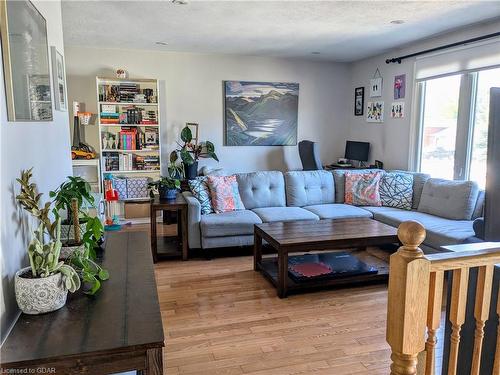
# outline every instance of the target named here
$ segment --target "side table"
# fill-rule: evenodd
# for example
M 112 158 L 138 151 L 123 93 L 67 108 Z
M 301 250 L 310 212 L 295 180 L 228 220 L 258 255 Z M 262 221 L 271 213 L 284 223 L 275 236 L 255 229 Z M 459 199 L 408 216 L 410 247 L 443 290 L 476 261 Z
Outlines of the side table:
M 188 260 L 187 219 L 188 206 L 182 194 L 178 194 L 175 200 L 167 200 L 159 199 L 159 196 L 155 196 L 150 202 L 151 240 L 151 249 L 154 263 L 156 263 L 159 259 L 163 257 L 161 253 L 158 253 L 156 215 L 157 211 L 167 211 L 176 212 L 178 216 L 177 225 L 178 225 L 177 232 L 177 237 L 182 250 L 182 260 Z

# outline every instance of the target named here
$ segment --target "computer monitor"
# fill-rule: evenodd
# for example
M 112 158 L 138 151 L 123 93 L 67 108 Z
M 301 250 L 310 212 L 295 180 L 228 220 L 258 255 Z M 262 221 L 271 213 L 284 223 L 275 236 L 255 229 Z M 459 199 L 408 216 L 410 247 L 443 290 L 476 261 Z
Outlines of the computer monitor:
M 370 148 L 370 143 L 366 142 L 350 141 L 346 141 L 345 158 L 349 160 L 364 161 L 362 162 L 368 161 L 369 150 Z

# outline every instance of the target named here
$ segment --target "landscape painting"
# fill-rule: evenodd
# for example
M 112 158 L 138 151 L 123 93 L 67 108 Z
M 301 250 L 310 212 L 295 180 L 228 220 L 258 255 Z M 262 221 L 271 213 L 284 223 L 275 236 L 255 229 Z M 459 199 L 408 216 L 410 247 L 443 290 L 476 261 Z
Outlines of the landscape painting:
M 224 81 L 225 93 L 225 146 L 250 146 L 297 145 L 297 140 L 299 83 L 230 81 Z

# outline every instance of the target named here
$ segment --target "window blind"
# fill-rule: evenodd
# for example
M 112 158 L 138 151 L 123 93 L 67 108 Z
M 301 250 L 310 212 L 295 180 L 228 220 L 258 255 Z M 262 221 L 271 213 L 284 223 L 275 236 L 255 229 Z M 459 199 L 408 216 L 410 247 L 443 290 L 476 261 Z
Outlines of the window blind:
M 500 66 L 500 38 L 476 43 L 472 45 L 458 47 L 452 50 L 439 52 L 419 57 L 416 58 L 415 67 L 415 80 L 421 80 L 463 72 Z

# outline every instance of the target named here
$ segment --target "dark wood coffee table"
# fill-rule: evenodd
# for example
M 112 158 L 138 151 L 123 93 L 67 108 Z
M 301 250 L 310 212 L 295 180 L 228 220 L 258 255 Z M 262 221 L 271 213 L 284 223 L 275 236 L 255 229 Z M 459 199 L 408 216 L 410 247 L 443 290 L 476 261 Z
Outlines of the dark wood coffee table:
M 284 299 L 291 290 L 309 289 L 331 285 L 349 284 L 357 282 L 380 281 L 388 279 L 388 266 L 382 261 L 366 252 L 366 246 L 377 246 L 399 242 L 396 228 L 368 218 L 331 220 L 282 222 L 256 224 L 254 228 L 254 270 L 262 272 L 265 277 L 269 279 L 276 288 L 279 297 Z M 293 253 L 300 253 L 314 251 L 334 251 L 336 250 L 352 251 L 361 260 L 378 268 L 379 272 L 375 274 L 361 275 L 339 278 L 315 280 L 296 282 L 288 276 L 288 254 Z M 262 257 L 262 243 L 264 239 L 277 253 L 277 257 Z

